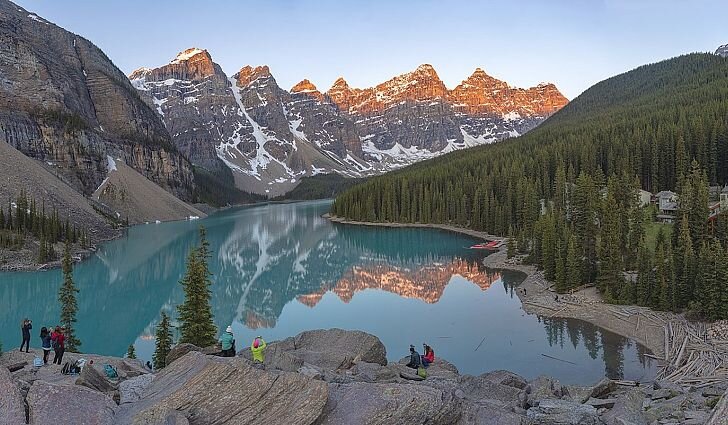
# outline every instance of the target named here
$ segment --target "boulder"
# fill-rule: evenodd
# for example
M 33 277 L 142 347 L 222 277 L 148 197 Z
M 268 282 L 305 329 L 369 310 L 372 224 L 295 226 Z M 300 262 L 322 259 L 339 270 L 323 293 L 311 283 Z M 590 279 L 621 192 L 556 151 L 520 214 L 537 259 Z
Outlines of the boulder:
M 649 423 L 643 412 L 643 407 L 644 394 L 638 390 L 632 390 L 620 396 L 612 409 L 605 413 L 602 417 L 602 421 L 608 425 L 646 425 Z
M 597 409 L 592 406 L 578 403 L 568 400 L 548 399 L 544 399 L 539 402 L 537 407 L 530 408 L 527 412 L 527 417 L 534 422 L 538 424 L 559 425 L 595 425 L 599 423 L 599 418 Z
M 24 401 L 19 387 L 13 380 L 10 373 L 7 368 L 0 366 L 0 424 L 24 424 L 26 419 Z
M 480 377 L 481 378 L 497 384 L 504 385 L 512 387 L 519 389 L 524 389 L 528 384 L 526 380 L 521 376 L 509 371 L 501 370 L 497 370 L 482 374 Z
M 110 393 L 116 390 L 116 387 L 92 365 L 88 365 L 82 368 L 81 372 L 75 382 L 76 385 L 80 385 L 103 393 Z
M 592 387 L 589 394 L 589 398 L 600 398 L 605 396 L 614 391 L 617 387 L 616 382 L 611 380 L 612 379 L 604 378 Z
M 528 406 L 532 407 L 537 406 L 540 400 L 545 399 L 560 399 L 568 394 L 568 389 L 562 386 L 559 381 L 543 375 L 529 382 L 525 389 L 526 394 L 528 394 Z
M 202 348 L 199 347 L 193 344 L 185 343 L 181 343 L 172 347 L 170 351 L 167 355 L 165 360 L 167 365 L 169 365 L 176 360 L 180 358 L 188 353 L 193 351 L 198 352 L 202 352 Z
M 360 331 L 350 331 L 338 329 L 331 329 L 327 330 L 315 330 L 302 332 L 293 339 L 295 349 L 291 353 L 306 362 L 322 368 L 331 370 L 342 369 L 348 369 L 355 361 L 360 361 L 379 364 L 383 366 L 387 366 L 386 350 L 383 344 L 376 336 Z
M 348 384 L 330 384 L 329 389 L 330 396 L 324 413 L 316 425 L 337 425 L 341 424 L 354 425 L 426 424 L 430 425 L 453 424 L 458 420 L 461 414 L 462 402 L 449 393 L 424 385 L 386 384 L 356 382 Z
M 705 425 L 728 425 L 728 390 L 723 396 L 722 396 Z
M 119 384 L 120 400 L 120 404 L 134 402 L 140 399 L 144 390 L 150 385 L 154 378 L 154 375 L 150 374 L 145 374 L 123 381 Z
M 29 424 L 34 425 L 45 425 L 50 422 L 56 425 L 76 425 L 80 424 L 111 425 L 114 421 L 117 405 L 111 398 L 97 391 L 81 386 L 52 384 L 42 381 L 36 381 L 32 385 L 27 398 L 29 410 Z
M 207 356 L 199 352 L 192 351 L 170 364 L 157 374 L 138 401 L 122 404 L 116 420 L 117 425 L 152 424 L 167 417 L 171 412 L 180 412 L 190 423 L 205 424 L 216 424 L 233 423 L 238 425 L 267 423 L 296 424 L 311 424 L 321 415 L 328 398 L 328 388 L 326 383 L 296 373 L 270 372 L 256 369 L 246 359 Z
M 383 366 L 377 363 L 359 362 L 346 373 L 351 376 L 357 381 L 375 383 L 389 383 L 397 381 L 397 373 L 391 368 Z
M 471 401 L 488 400 L 497 400 L 502 406 L 519 405 L 518 398 L 521 392 L 518 388 L 494 382 L 486 376 L 482 375 L 476 377 L 468 375 L 463 375 L 460 380 L 459 388 L 464 394 L 464 398 Z

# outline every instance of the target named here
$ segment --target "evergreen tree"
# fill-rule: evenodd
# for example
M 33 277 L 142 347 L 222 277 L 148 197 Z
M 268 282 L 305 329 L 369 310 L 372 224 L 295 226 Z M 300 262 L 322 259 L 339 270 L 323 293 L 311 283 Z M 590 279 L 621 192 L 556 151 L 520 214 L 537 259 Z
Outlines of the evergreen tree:
M 511 231 L 510 229 L 509 234 L 507 244 L 507 258 L 513 258 L 516 254 L 516 241 L 511 226 Z
M 170 351 L 173 343 L 173 338 L 170 321 L 168 316 L 165 312 L 161 312 L 161 320 L 156 329 L 155 342 L 155 349 L 152 361 L 155 370 L 163 369 L 166 365 L 166 358 Z
M 599 270 L 597 280 L 598 286 L 603 293 L 607 294 L 607 297 L 617 301 L 620 298 L 624 279 L 622 275 L 623 265 L 620 246 L 620 230 L 617 203 L 611 191 L 605 199 L 603 209 L 599 256 Z
M 73 280 L 73 265 L 70 252 L 70 243 L 66 242 L 62 264 L 63 282 L 59 290 L 59 301 L 61 305 L 60 324 L 66 328 L 66 333 L 65 346 L 67 351 L 73 352 L 77 352 L 81 344 L 80 340 L 76 337 L 75 332 L 76 315 L 78 310 L 76 295 L 79 291 L 76 287 Z
M 653 270 L 652 255 L 643 240 L 639 250 L 638 275 L 637 281 L 635 287 L 634 302 L 643 306 L 648 306 L 652 305 L 651 297 L 653 290 L 653 286 L 652 282 L 653 276 Z
M 579 257 L 580 254 L 578 248 L 578 244 L 575 236 L 572 234 L 569 238 L 566 261 L 567 281 L 567 287 L 572 288 L 580 286 L 582 282 L 581 280 L 583 275 L 581 268 L 582 261 Z
M 185 295 L 185 302 L 177 307 L 180 323 L 181 343 L 190 343 L 202 347 L 212 346 L 216 343 L 217 329 L 213 321 L 213 316 L 210 303 L 211 295 L 210 287 L 212 283 L 211 274 L 208 267 L 209 253 L 209 244 L 206 239 L 205 228 L 200 226 L 200 244 L 189 253 L 187 261 L 186 273 L 181 282 Z
M 130 359 L 135 359 L 137 358 L 134 345 L 132 344 L 130 344 L 127 351 L 126 357 Z
M 675 302 L 676 308 L 684 308 L 693 297 L 694 287 L 696 279 L 694 264 L 695 260 L 687 213 L 683 213 L 682 217 L 676 225 L 675 232 L 677 236 L 676 246 L 674 252 L 674 257 L 676 281 L 676 287 Z

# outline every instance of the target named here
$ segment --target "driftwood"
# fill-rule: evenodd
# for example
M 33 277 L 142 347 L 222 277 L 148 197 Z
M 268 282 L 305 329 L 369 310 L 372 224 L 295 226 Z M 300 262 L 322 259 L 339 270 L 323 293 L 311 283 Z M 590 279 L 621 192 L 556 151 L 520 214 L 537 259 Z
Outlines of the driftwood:
M 26 361 L 21 362 L 12 364 L 6 366 L 7 368 L 10 372 L 14 372 L 24 368 L 28 364 L 29 363 Z
M 566 360 L 561 359 L 542 353 L 541 355 L 548 358 L 563 362 L 568 363 L 574 365 L 576 365 L 576 363 Z

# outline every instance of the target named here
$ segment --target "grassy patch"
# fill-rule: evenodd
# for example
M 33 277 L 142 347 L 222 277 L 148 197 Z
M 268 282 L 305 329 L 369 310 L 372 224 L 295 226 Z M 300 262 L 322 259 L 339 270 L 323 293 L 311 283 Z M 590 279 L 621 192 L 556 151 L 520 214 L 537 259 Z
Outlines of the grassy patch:
M 671 237 L 673 228 L 672 224 L 666 224 L 654 222 L 651 222 L 646 225 L 645 229 L 646 233 L 646 243 L 649 248 L 654 252 L 656 244 L 657 236 L 661 228 L 663 232 L 665 237 L 668 241 Z

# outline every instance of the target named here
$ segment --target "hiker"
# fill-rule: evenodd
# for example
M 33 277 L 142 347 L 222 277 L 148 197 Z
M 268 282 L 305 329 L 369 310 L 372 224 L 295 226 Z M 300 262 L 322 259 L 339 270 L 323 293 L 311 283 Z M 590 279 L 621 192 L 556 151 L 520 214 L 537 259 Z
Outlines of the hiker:
M 423 367 L 427 367 L 434 362 L 435 358 L 434 350 L 428 345 L 424 342 L 423 345 L 424 354 L 421 359 Z
M 235 343 L 232 326 L 227 326 L 226 330 L 223 334 L 220 340 L 222 351 L 222 357 L 235 357 Z
M 410 345 L 410 359 L 406 366 L 410 368 L 417 369 L 422 365 L 421 362 L 421 358 L 419 354 L 415 349 L 414 345 Z
M 261 336 L 257 336 L 252 343 L 251 348 L 254 363 L 264 363 L 265 359 L 264 351 L 267 346 L 266 342 L 265 342 Z
M 151 362 L 150 361 L 146 361 L 145 365 L 150 371 L 153 370 L 153 367 Z
M 27 317 L 21 322 L 22 336 L 22 341 L 20 349 L 21 353 L 24 345 L 26 348 L 26 353 L 30 352 L 29 351 L 29 345 L 31 337 L 30 335 L 30 331 L 32 328 L 32 322 Z
M 63 356 L 65 351 L 65 327 L 56 326 L 55 331 L 51 335 L 52 348 L 53 348 L 55 354 L 53 362 L 55 364 L 61 365 Z
M 40 333 L 40 338 L 42 343 L 41 345 L 43 352 L 43 365 L 47 365 L 48 356 L 51 350 L 51 334 L 47 327 L 42 327 Z

